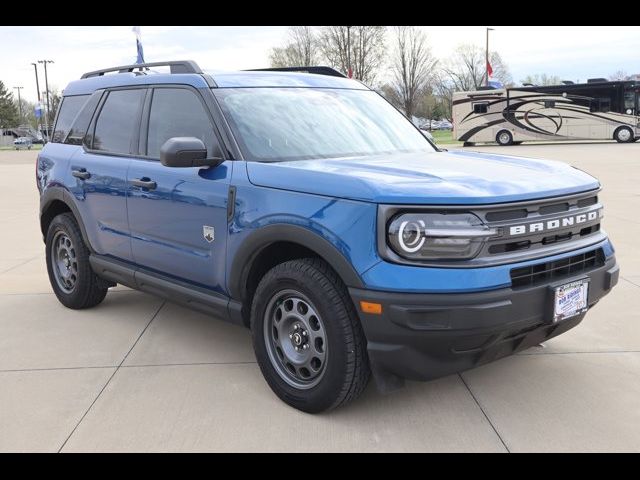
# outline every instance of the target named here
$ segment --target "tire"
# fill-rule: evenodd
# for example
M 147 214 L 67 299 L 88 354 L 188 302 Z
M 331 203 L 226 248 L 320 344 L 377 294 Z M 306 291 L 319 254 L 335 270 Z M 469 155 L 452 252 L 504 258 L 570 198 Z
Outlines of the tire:
M 92 270 L 89 261 L 89 251 L 83 240 L 79 227 L 73 215 L 68 212 L 54 217 L 48 229 L 46 239 L 46 257 L 47 269 L 51 285 L 59 301 L 68 308 L 75 309 L 84 309 L 94 307 L 103 301 L 108 291 L 107 284 L 99 279 Z
M 504 146 L 508 146 L 513 144 L 513 135 L 507 130 L 502 130 L 497 133 L 496 137 L 496 141 L 499 145 Z
M 277 396 L 292 407 L 308 413 L 317 413 L 344 405 L 358 397 L 364 390 L 371 375 L 366 348 L 366 340 L 355 309 L 343 283 L 334 271 L 322 260 L 307 258 L 285 262 L 271 269 L 261 280 L 254 295 L 251 311 L 251 326 L 254 349 L 258 363 L 266 381 Z
M 630 127 L 619 127 L 614 133 L 614 139 L 619 143 L 632 143 L 634 140 L 634 134 Z

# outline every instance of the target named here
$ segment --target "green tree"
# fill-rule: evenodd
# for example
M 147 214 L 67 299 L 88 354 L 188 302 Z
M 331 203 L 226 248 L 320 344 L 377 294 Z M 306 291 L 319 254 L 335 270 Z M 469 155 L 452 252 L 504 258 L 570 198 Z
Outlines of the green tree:
M 17 105 L 14 101 L 13 94 L 8 91 L 2 81 L 0 81 L 0 127 L 4 128 L 17 126 L 19 122 L 19 115 Z

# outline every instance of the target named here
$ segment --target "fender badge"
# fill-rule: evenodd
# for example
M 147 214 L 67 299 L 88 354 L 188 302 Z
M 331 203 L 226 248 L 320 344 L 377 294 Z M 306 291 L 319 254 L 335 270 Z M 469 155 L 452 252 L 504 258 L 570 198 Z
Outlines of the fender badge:
M 204 238 L 207 242 L 211 243 L 214 241 L 215 237 L 214 227 L 204 225 L 203 228 L 203 234 Z

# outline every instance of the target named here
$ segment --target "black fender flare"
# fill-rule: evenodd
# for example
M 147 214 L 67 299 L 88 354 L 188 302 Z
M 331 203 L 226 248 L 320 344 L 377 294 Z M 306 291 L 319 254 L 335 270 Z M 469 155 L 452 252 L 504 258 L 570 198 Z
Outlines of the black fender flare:
M 289 242 L 298 244 L 315 252 L 332 267 L 348 287 L 365 288 L 361 278 L 351 264 L 339 250 L 329 241 L 305 228 L 300 226 L 282 223 L 284 224 L 271 224 L 260 228 L 251 233 L 242 243 L 237 250 L 231 265 L 228 287 L 232 298 L 243 301 L 244 297 L 244 291 L 253 262 L 264 249 L 275 242 Z
M 40 198 L 40 221 L 43 238 L 46 238 L 46 231 L 43 231 L 42 218 L 43 214 L 47 211 L 50 205 L 55 201 L 59 201 L 67 206 L 74 216 L 80 228 L 83 239 L 90 252 L 95 253 L 95 252 L 90 243 L 83 221 L 72 195 L 69 191 L 62 187 L 58 186 L 52 186 L 46 188 Z

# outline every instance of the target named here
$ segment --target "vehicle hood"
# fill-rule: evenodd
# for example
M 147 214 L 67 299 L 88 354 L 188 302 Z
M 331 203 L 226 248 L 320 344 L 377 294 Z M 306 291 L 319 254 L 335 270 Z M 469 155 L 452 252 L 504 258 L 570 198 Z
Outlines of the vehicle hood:
M 500 203 L 544 198 L 581 192 L 599 188 L 599 182 L 587 173 L 560 162 L 465 151 L 453 151 L 386 155 L 382 156 L 291 161 L 271 163 L 247 162 L 249 180 L 254 184 L 260 186 L 362 201 L 390 204 L 471 204 Z

